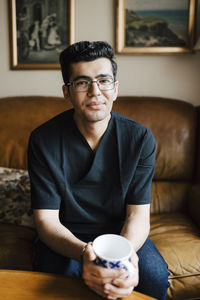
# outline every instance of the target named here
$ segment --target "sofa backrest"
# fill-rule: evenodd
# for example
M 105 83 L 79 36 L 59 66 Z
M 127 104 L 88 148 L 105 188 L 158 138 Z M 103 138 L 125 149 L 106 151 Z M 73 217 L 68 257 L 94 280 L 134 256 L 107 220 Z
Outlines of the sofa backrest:
M 27 169 L 27 148 L 29 136 L 32 130 L 49 119 L 70 107 L 70 103 L 66 102 L 64 98 L 56 97 L 50 97 L 29 96 L 25 97 L 16 97 L 0 98 L 0 145 L 1 143 L 0 152 L 0 166 L 12 168 L 23 169 Z
M 192 180 L 194 173 L 195 134 L 196 125 L 195 114 L 195 109 L 191 104 L 181 101 L 158 98 L 142 97 L 143 98 L 124 97 L 119 97 L 114 107 L 114 109 L 124 114 L 150 128 L 152 131 L 156 140 L 157 148 L 157 154 L 156 169 L 154 179 L 157 180 L 180 180 L 185 181 Z
M 188 191 L 191 184 L 194 179 L 194 174 L 196 143 L 196 110 L 194 106 L 188 103 L 181 101 L 162 98 L 148 97 L 119 97 L 115 105 L 115 109 L 150 128 L 154 135 L 157 144 L 156 167 L 153 183 L 153 202 L 151 206 L 151 212 L 157 214 L 167 212 L 174 212 L 184 210 Z
M 196 132 L 196 108 L 192 105 L 186 102 L 162 98 L 148 97 L 119 97 L 114 103 L 113 109 L 143 124 L 151 129 L 155 137 L 157 145 L 157 157 L 156 168 L 153 185 L 153 196 L 152 213 L 156 213 L 172 211 L 183 209 L 188 188 L 194 179 L 195 169 L 197 162 L 195 158 L 196 154 L 197 139 Z M 36 127 L 57 114 L 67 109 L 71 108 L 71 104 L 64 99 L 60 97 L 26 96 L 28 97 L 9 97 L 0 99 L 0 166 L 14 168 L 23 169 L 27 169 L 27 149 L 28 139 L 31 131 Z
M 196 183 L 200 184 L 200 106 L 199 106 L 196 108 L 197 112 L 197 126 L 196 137 L 197 143 L 196 156 L 197 160 L 196 165 L 198 167 L 194 168 L 196 169 L 195 178 Z

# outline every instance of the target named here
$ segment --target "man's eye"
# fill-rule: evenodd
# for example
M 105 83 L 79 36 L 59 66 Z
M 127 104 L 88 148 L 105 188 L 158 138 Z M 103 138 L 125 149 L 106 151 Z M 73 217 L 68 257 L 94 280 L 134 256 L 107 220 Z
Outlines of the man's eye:
M 100 79 L 99 82 L 101 84 L 108 85 L 106 84 L 111 84 L 112 83 L 112 79 L 108 78 L 104 78 L 106 79 Z
M 77 82 L 76 81 L 76 86 L 87 86 L 88 85 L 88 81 L 84 80 L 82 80 Z

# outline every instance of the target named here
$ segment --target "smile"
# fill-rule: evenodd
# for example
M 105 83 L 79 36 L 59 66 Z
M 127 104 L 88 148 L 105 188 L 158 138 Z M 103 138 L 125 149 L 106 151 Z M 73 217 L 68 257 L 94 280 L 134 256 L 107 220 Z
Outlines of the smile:
M 92 102 L 86 105 L 89 109 L 97 110 L 101 109 L 105 107 L 105 103 L 103 102 Z

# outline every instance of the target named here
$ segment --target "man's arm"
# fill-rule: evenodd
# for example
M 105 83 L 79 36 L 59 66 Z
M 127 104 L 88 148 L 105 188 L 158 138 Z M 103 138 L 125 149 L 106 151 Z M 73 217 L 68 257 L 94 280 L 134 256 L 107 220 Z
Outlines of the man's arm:
M 126 208 L 126 217 L 124 225 L 121 231 L 121 235 L 127 238 L 131 243 L 133 247 L 133 252 L 131 260 L 135 268 L 137 273 L 139 272 L 138 267 L 138 257 L 136 253 L 142 246 L 146 240 L 149 234 L 150 228 L 150 204 L 145 204 L 143 205 L 127 205 Z
M 125 223 L 120 234 L 130 240 L 132 244 L 135 251 L 136 252 L 139 250 L 144 243 L 149 234 L 150 228 L 150 204 L 146 204 L 142 205 L 127 205 L 126 210 L 126 216 Z
M 82 250 L 86 244 L 82 241 L 77 238 L 65 227 L 60 223 L 59 216 L 59 210 L 41 209 L 34 209 L 34 215 L 37 229 L 40 239 L 50 248 L 56 252 L 64 256 L 72 258 L 80 261 Z

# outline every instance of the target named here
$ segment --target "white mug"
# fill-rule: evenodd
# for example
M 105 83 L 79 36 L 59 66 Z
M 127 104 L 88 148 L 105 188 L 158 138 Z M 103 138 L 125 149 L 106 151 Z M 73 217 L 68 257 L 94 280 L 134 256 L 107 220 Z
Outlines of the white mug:
M 113 234 L 105 234 L 97 237 L 93 242 L 93 249 L 97 257 L 96 260 L 96 264 L 97 264 L 103 267 L 111 269 L 124 269 L 128 271 L 130 276 L 134 275 L 135 270 L 133 265 L 131 262 L 131 257 L 133 250 L 132 246 L 129 240 L 119 235 Z

